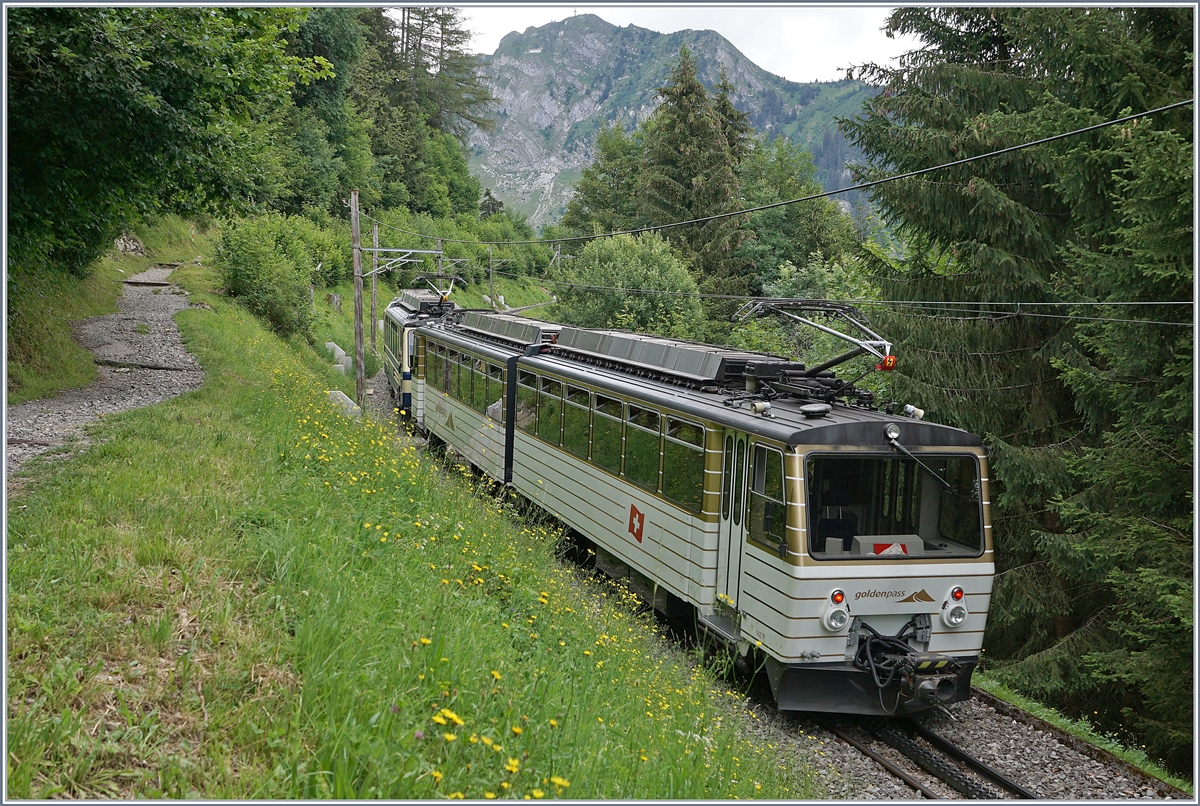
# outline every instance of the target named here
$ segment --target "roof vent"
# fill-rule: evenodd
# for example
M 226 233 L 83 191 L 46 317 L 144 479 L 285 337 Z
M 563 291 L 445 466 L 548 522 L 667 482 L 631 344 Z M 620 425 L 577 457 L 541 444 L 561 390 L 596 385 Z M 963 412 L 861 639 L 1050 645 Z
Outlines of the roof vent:
M 829 404 L 819 403 L 809 404 L 799 407 L 800 413 L 807 419 L 821 418 L 829 414 L 832 408 Z

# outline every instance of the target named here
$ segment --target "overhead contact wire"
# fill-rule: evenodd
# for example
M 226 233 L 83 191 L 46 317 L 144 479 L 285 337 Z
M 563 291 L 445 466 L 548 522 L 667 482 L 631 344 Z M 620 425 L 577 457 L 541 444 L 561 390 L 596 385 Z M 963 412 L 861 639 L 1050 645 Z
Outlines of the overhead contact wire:
M 939 165 L 916 170 L 852 186 L 803 197 L 694 219 L 586 236 L 578 236 L 541 240 L 503 241 L 476 241 L 441 237 L 408 230 L 387 224 L 364 213 L 360 215 L 385 227 L 408 234 L 440 242 L 476 245 L 524 245 L 578 242 L 619 235 L 633 235 L 753 213 L 869 188 L 942 170 L 1084 134 L 1115 125 L 1158 114 L 1193 103 L 1195 99 L 1188 99 L 1147 111 L 1111 120 L 1063 133 Z

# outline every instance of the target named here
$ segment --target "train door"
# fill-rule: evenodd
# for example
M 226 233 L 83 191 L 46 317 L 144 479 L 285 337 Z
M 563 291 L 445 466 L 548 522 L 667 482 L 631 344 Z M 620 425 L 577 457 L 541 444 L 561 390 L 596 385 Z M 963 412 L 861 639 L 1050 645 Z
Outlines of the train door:
M 749 479 L 748 463 L 750 443 L 746 433 L 728 429 L 725 434 L 719 536 L 717 563 L 717 597 L 725 605 L 736 610 L 739 606 L 740 580 L 746 522 L 746 490 Z

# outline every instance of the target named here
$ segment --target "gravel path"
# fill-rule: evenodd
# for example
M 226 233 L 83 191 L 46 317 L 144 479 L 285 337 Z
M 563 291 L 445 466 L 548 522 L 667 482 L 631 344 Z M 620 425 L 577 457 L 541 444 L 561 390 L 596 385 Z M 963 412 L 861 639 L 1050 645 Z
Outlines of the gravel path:
M 171 285 L 140 285 L 136 283 L 165 283 L 174 267 L 156 266 L 127 279 L 123 295 L 117 299 L 118 313 L 75 322 L 76 340 L 96 356 L 100 378 L 88 387 L 65 390 L 55 396 L 6 407 L 6 479 L 10 494 L 21 481 L 13 477 L 28 459 L 51 451 L 53 456 L 66 456 L 90 444 L 85 425 L 103 416 L 153 404 L 201 387 L 205 372 L 185 348 L 172 316 L 189 305 L 187 293 Z

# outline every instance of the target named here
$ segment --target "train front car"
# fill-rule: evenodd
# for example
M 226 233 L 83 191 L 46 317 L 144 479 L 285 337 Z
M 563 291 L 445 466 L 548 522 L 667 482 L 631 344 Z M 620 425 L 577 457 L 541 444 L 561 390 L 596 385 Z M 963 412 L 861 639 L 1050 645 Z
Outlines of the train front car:
M 622 332 L 562 327 L 495 313 L 469 312 L 419 329 L 417 388 L 427 388 L 426 426 L 463 456 L 592 541 L 599 568 L 621 579 L 666 615 L 688 618 L 747 668 L 764 667 L 780 709 L 865 714 L 904 714 L 967 698 L 982 643 L 993 575 L 985 452 L 980 440 L 969 433 L 902 414 L 879 410 L 871 393 L 836 379 L 826 363 L 810 368 L 777 356 Z
M 728 497 L 736 503 L 741 463 L 747 466 L 745 532 L 777 535 L 777 541 L 744 540 L 740 558 L 726 551 L 725 602 L 735 604 L 741 638 L 760 651 L 779 709 L 870 714 L 903 714 L 969 698 L 971 676 L 981 650 L 994 570 L 989 520 L 986 456 L 979 438 L 957 429 L 853 406 L 776 399 L 770 421 L 726 436 Z M 721 526 L 736 546 L 741 530 L 731 513 Z M 760 520 L 781 519 L 780 508 L 786 510 L 786 529 L 762 528 Z M 763 443 L 786 443 L 783 452 L 764 447 Z M 777 436 L 779 427 L 796 430 Z

